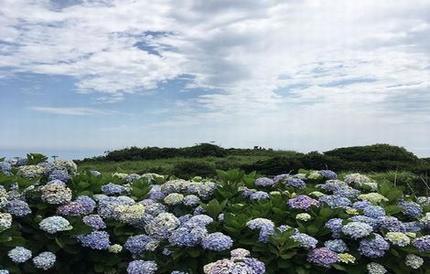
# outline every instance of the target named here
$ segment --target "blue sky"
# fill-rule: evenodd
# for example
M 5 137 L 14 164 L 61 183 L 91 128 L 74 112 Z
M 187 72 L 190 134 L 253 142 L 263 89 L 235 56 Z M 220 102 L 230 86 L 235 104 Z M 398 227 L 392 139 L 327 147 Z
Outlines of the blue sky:
M 430 2 L 422 0 L 340 1 L 228 1 L 164 0 L 160 1 L 70 0 L 0 0 L 0 113 L 1 117 L 0 152 L 9 155 L 26 151 L 40 151 L 59 154 L 66 157 L 82 157 L 125 146 L 186 146 L 196 143 L 213 141 L 222 146 L 247 147 L 260 146 L 303 151 L 317 150 L 322 151 L 341 146 L 387 143 L 403 146 L 421 156 L 430 156 L 430 90 Z

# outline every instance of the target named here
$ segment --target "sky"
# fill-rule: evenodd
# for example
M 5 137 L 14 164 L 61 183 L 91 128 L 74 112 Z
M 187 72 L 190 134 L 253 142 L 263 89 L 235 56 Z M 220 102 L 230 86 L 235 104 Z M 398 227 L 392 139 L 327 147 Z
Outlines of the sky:
M 327 1 L 307 0 L 258 1 L 254 0 L 159 0 L 155 1 L 143 0 L 0 0 L 0 141 L 0 154 L 15 154 L 31 151 L 39 151 L 75 157 L 88 156 L 127 146 L 148 146 L 177 147 L 212 141 L 224 147 L 251 147 L 258 146 L 301 151 L 324 151 L 337 147 L 383 143 L 403 146 L 420 156 L 430 156 L 430 0 L 331 0 Z

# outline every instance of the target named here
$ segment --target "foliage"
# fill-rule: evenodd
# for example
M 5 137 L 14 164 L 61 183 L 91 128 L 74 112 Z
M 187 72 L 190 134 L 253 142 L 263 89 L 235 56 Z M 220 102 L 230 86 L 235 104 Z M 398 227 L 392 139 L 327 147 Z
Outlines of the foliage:
M 42 154 L 38 153 L 30 153 L 28 154 L 27 155 L 27 163 L 30 165 L 35 165 L 43 162 L 47 160 L 48 158 L 48 157 Z

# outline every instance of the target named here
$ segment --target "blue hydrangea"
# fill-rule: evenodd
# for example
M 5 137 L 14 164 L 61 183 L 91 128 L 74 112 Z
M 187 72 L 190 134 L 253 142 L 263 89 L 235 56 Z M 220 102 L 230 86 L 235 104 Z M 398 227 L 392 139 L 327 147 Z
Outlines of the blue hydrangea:
M 32 252 L 24 247 L 18 246 L 8 252 L 8 256 L 13 262 L 18 263 L 23 263 L 29 260 L 32 256 Z
M 379 206 L 372 205 L 365 207 L 363 210 L 363 214 L 368 217 L 373 218 L 377 218 L 385 216 L 386 212 L 385 212 L 384 208 L 383 208 Z
M 107 195 L 119 195 L 127 192 L 128 189 L 125 187 L 124 186 L 112 183 L 108 183 L 108 184 L 102 186 L 101 189 L 102 192 Z
M 406 232 L 406 230 L 404 224 L 399 220 L 395 217 L 389 216 L 384 216 L 386 217 L 379 218 L 379 227 L 383 229 L 385 229 L 391 232 Z
M 304 181 L 298 178 L 290 177 L 292 178 L 288 178 L 285 183 L 287 187 L 288 186 L 296 188 L 304 188 L 306 185 Z
M 403 225 L 405 229 L 405 232 L 418 232 L 422 230 L 423 228 L 423 224 L 417 221 L 414 221 L 410 222 L 404 222 Z
M 259 230 L 259 241 L 262 242 L 267 242 L 270 236 L 273 235 L 275 227 L 273 222 L 271 220 L 263 218 L 256 218 L 247 222 L 247 227 L 252 230 Z
M 350 222 L 342 227 L 342 231 L 345 235 L 349 236 L 354 239 L 357 239 L 365 237 L 371 234 L 373 230 L 373 228 L 369 225 L 365 223 L 359 222 Z
M 369 206 L 370 206 L 374 205 L 370 202 L 366 200 L 364 201 L 358 201 L 352 204 L 353 208 L 357 209 L 358 210 L 365 210 L 363 209 Z
M 106 227 L 106 225 L 104 221 L 99 215 L 95 214 L 92 215 L 84 216 L 82 220 L 84 224 L 85 224 L 94 229 L 94 230 L 98 230 L 105 229 Z
M 203 238 L 202 243 L 202 247 L 207 250 L 216 251 L 222 251 L 227 250 L 231 248 L 233 244 L 233 240 L 228 236 L 220 232 L 215 232 L 217 233 L 212 233 Z
M 348 250 L 348 248 L 346 244 L 343 240 L 339 239 L 334 239 L 336 240 L 329 240 L 324 243 L 324 246 L 331 250 L 332 251 L 339 253 L 342 253 Z
M 66 170 L 56 169 L 51 172 L 48 178 L 50 179 L 48 180 L 59 180 L 63 182 L 67 182 L 72 179 L 71 178 L 71 177 Z
M 318 243 L 318 240 L 313 237 L 308 235 L 304 233 L 296 233 L 291 236 L 291 238 L 300 244 L 298 245 L 306 249 L 311 249 L 315 248 Z
M 429 252 L 430 250 L 430 235 L 426 235 L 415 239 L 413 242 L 413 246 L 415 246 L 419 251 L 424 252 Z
M 104 250 L 108 249 L 110 245 L 109 234 L 105 231 L 94 231 L 90 233 L 85 235 L 79 235 L 77 238 L 83 247 L 86 247 L 97 250 Z
M 34 264 L 36 268 L 40 269 L 47 270 L 53 267 L 56 261 L 56 256 L 54 253 L 50 252 L 42 252 L 37 256 L 33 258 L 33 264 Z
M 383 257 L 390 246 L 388 242 L 380 235 L 373 232 L 372 236 L 366 239 L 362 239 L 360 242 L 358 250 L 359 251 L 361 255 L 371 258 L 374 258 Z
M 407 201 L 401 201 L 399 202 L 399 206 L 401 209 L 403 214 L 409 217 L 416 218 L 420 217 L 421 216 L 423 211 L 421 207 L 418 203 Z
M 320 169 L 319 174 L 322 176 L 326 179 L 328 180 L 332 180 L 337 179 L 337 174 L 334 172 L 330 170 L 321 170 Z
M 337 189 L 333 191 L 333 194 L 339 196 L 345 197 L 347 198 L 354 199 L 358 197 L 361 193 L 360 191 L 353 188 L 349 186 L 342 186 Z
M 337 238 L 341 235 L 343 224 L 342 226 L 342 222 L 343 220 L 339 218 L 334 218 L 329 220 L 328 220 L 325 225 L 325 227 L 329 229 L 332 233 L 332 236 L 336 238 Z
M 119 206 L 120 205 L 132 205 L 136 202 L 134 200 L 128 197 L 123 196 L 115 197 L 107 196 L 105 197 L 101 197 L 100 201 L 99 199 L 98 214 L 103 218 L 113 218 L 115 215 L 115 208 Z
M 250 200 L 257 201 L 265 200 L 270 198 L 269 194 L 263 191 L 257 191 L 253 193 L 249 196 Z
M 324 195 L 319 198 L 319 201 L 326 204 L 331 208 L 332 208 L 343 207 L 341 208 L 347 207 L 351 205 L 351 201 L 348 198 L 340 196 L 334 195 Z
M 213 218 L 207 215 L 201 214 L 193 216 L 188 220 L 188 221 L 183 224 L 188 227 L 205 226 L 213 222 L 214 221 Z
M 256 187 L 257 186 L 264 187 L 270 187 L 274 185 L 275 183 L 272 179 L 265 177 L 260 177 L 262 178 L 257 178 L 255 182 Z
M 147 235 L 143 234 L 140 235 L 132 236 L 128 238 L 124 245 L 124 246 L 127 250 L 133 254 L 137 255 L 141 254 L 146 251 L 155 251 L 159 244 L 159 241 Z
M 18 217 L 22 217 L 32 213 L 30 212 L 32 212 L 27 202 L 26 202 L 22 200 L 15 199 L 15 200 L 8 201 L 5 207 L 6 212 Z
M 182 226 L 172 232 L 171 236 L 169 238 L 169 243 L 175 246 L 186 247 L 191 247 L 199 245 L 203 239 L 207 234 L 207 229 L 204 227 L 197 226 L 193 227 Z
M 3 161 L 1 162 L 0 163 L 0 171 L 4 173 L 9 173 L 11 171 L 12 167 L 12 165 L 10 163 Z
M 130 274 L 154 274 L 157 270 L 158 268 L 156 262 L 154 261 L 134 260 L 129 263 L 127 269 L 127 273 Z
M 200 204 L 201 202 L 200 198 L 198 196 L 191 194 L 192 195 L 187 195 L 184 197 L 183 204 L 187 206 L 196 206 Z
M 379 221 L 381 220 L 374 218 L 369 217 L 362 215 L 357 215 L 350 218 L 348 219 L 355 222 L 360 222 L 365 223 L 371 226 L 374 230 L 378 228 L 379 226 Z

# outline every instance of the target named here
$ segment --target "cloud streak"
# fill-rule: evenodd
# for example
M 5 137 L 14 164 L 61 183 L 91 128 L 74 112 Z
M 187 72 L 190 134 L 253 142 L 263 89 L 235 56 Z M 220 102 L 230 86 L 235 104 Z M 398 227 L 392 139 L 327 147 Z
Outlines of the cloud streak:
M 100 115 L 104 115 L 113 114 L 110 112 L 91 108 L 79 107 L 41 107 L 36 106 L 29 108 L 32 110 L 37 112 L 41 112 L 50 114 L 61 115 L 79 116 Z

